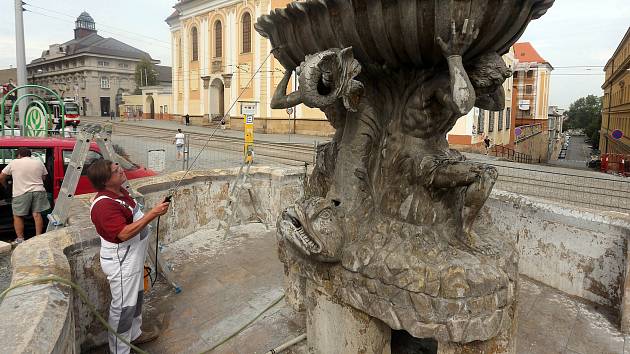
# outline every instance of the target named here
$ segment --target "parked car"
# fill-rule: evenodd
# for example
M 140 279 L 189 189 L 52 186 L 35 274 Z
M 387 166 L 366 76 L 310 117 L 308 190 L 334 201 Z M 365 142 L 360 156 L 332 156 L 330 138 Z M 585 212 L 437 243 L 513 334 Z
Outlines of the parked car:
M 32 157 L 40 159 L 44 164 L 48 172 L 47 178 L 44 182 L 52 206 L 57 197 L 75 144 L 75 139 L 65 139 L 54 137 L 37 138 L 33 137 L 0 137 L 0 171 L 15 157 L 18 147 L 26 147 L 32 150 Z M 11 206 L 11 186 L 5 190 L 0 184 L 0 239 L 12 239 L 14 235 Z M 77 195 L 95 192 L 86 175 L 87 168 L 96 160 L 102 158 L 100 151 L 96 143 L 92 141 L 75 193 Z M 157 175 L 154 171 L 145 168 L 117 155 L 117 161 L 124 168 L 127 179 L 133 179 Z M 31 218 L 27 218 L 27 235 L 34 233 L 34 226 Z

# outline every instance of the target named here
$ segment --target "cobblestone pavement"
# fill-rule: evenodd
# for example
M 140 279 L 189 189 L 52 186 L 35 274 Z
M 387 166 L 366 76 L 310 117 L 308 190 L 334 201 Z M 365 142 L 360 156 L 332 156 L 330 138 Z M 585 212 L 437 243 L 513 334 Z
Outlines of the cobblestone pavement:
M 241 153 L 222 149 L 193 147 L 190 148 L 188 166 L 181 160 L 177 161 L 177 155 L 175 146 L 166 142 L 155 139 L 113 134 L 112 139 L 112 143 L 123 148 L 125 152 L 129 155 L 130 160 L 146 167 L 148 166 L 148 150 L 165 150 L 165 169 L 162 173 L 184 170 L 188 168 L 195 170 L 204 169 L 233 167 L 240 166 L 243 158 Z M 279 160 L 260 157 L 255 157 L 255 163 L 271 166 L 287 166 L 287 162 L 279 162 Z
M 212 228 L 202 230 L 170 245 L 165 254 L 175 265 L 175 271 L 183 286 L 183 292 L 177 296 L 168 287 L 157 288 L 148 300 L 151 311 L 167 313 L 163 332 L 159 339 L 145 346 L 151 353 L 196 353 L 209 350 L 251 320 L 282 294 L 283 274 L 282 264 L 278 261 L 275 238 L 259 224 L 238 227 L 227 242 Z M 551 288 L 522 276 L 519 294 L 517 348 L 517 354 L 614 354 L 624 353 L 624 343 L 630 350 L 630 339 L 626 339 L 617 329 L 617 320 L 612 310 L 577 300 Z M 282 300 L 245 330 L 211 352 L 217 354 L 240 354 L 263 353 L 304 332 L 304 315 L 295 312 Z M 292 353 L 305 353 L 305 344 L 292 348 Z
M 123 123 L 149 127 L 163 128 L 172 130 L 174 134 L 179 127 L 184 132 L 205 133 L 209 134 L 215 132 L 215 136 L 222 136 L 239 138 L 243 138 L 243 131 L 233 130 L 228 129 L 224 130 L 219 129 L 215 131 L 215 126 L 186 126 L 175 121 L 163 120 L 156 120 L 145 119 L 141 120 L 124 120 Z M 297 134 L 272 134 L 255 132 L 255 140 L 258 141 L 282 143 L 296 143 L 312 145 L 316 141 L 321 142 L 328 141 L 332 137 L 324 136 L 317 136 Z M 82 117 L 82 121 L 95 123 L 104 122 L 110 122 L 110 120 L 100 117 Z M 116 124 L 120 120 L 116 120 L 111 123 Z

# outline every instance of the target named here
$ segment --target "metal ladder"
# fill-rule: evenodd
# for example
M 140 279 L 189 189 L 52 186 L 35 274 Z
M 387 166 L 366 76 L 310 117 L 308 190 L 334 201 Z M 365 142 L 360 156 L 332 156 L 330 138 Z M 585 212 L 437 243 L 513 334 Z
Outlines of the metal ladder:
M 69 163 L 53 210 L 48 216 L 49 221 L 46 232 L 49 232 L 64 227 L 67 222 L 71 202 L 75 195 L 76 188 L 82 172 L 90 147 L 92 141 L 96 141 L 103 158 L 117 163 L 113 147 L 111 143 L 111 129 L 104 129 L 99 125 L 88 125 L 81 129 L 77 137 L 74 149 L 71 155 Z M 129 192 L 132 192 L 129 183 L 125 180 L 122 186 Z
M 247 190 L 255 215 L 259 222 L 263 224 L 268 231 L 269 227 L 261 215 L 258 209 L 258 201 L 252 189 L 252 184 L 248 180 L 250 176 L 250 169 L 254 159 L 245 158 L 244 162 L 240 166 L 238 174 L 230 189 L 225 210 L 226 220 L 220 220 L 217 229 L 218 232 L 221 228 L 225 229 L 225 238 L 229 235 L 231 226 L 236 218 L 236 215 L 238 211 L 239 195 L 243 189 Z M 241 218 L 240 223 L 242 224 L 243 220 Z
M 60 191 L 53 210 L 48 216 L 49 221 L 46 232 L 52 231 L 66 226 L 69 212 L 70 204 L 75 195 L 76 187 L 81 176 L 85 161 L 90 150 L 91 141 L 96 141 L 96 142 L 104 159 L 117 163 L 116 155 L 111 142 L 111 125 L 105 130 L 101 125 L 93 124 L 87 124 L 79 133 L 64 177 Z M 153 264 L 153 269 L 157 277 L 158 268 L 162 268 L 160 272 L 174 289 L 176 293 L 181 292 L 181 287 L 174 281 L 172 276 L 173 268 L 170 264 L 162 259 L 161 252 L 159 252 L 157 260 L 152 259 L 156 257 L 148 257 Z M 133 197 L 137 197 L 126 179 L 122 185 Z M 162 246 L 158 247 L 162 252 Z M 155 242 L 158 242 L 157 237 Z

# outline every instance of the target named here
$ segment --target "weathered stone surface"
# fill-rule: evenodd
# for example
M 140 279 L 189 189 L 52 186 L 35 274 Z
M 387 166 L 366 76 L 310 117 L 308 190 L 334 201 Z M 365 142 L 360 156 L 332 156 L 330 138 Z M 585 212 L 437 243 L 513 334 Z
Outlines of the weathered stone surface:
M 313 353 L 342 354 L 353 353 L 376 354 L 390 354 L 390 328 L 380 321 L 349 306 L 334 302 L 328 295 L 320 292 L 311 284 L 307 284 L 308 291 L 307 304 L 307 326 L 309 351 Z
M 5 242 L 1 241 L 0 242 L 0 255 L 6 253 L 10 252 L 12 248 L 10 243 Z
M 255 28 L 271 41 L 274 56 L 287 69 L 271 100 L 271 108 L 280 109 L 303 104 L 323 111 L 336 132 L 332 142 L 321 148 L 305 197 L 286 209 L 277 222 L 283 261 L 337 301 L 383 321 L 393 329 L 405 329 L 414 336 L 427 336 L 443 341 L 462 342 L 485 341 L 499 334 L 502 311 L 514 308 L 509 285 L 518 278 L 518 256 L 513 239 L 502 237 L 492 225 L 473 226 L 499 175 L 494 167 L 466 160 L 459 152 L 450 149 L 445 134 L 474 107 L 498 112 L 504 108 L 505 98 L 502 83 L 512 74 L 500 57 L 518 38 L 531 19 L 539 17 L 553 4 L 553 0 L 499 1 L 500 13 L 513 21 L 495 22 L 497 9 L 468 0 L 452 2 L 409 1 L 298 1 L 259 18 Z M 299 89 L 286 94 L 292 70 L 299 72 Z

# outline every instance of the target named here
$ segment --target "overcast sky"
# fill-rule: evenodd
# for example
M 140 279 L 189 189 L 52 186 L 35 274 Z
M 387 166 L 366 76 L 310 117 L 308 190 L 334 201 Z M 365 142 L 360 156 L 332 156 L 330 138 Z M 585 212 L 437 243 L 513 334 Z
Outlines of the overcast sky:
M 602 95 L 603 67 L 616 48 L 630 25 L 630 7 L 627 0 L 556 0 L 554 5 L 544 17 L 531 23 L 520 41 L 530 41 L 541 55 L 555 67 L 551 82 L 550 104 L 566 108 L 577 98 L 590 94 Z M 24 6 L 31 11 L 24 13 L 27 63 L 38 57 L 50 44 L 64 42 L 73 38 L 74 19 L 83 11 L 87 11 L 95 20 L 97 29 L 102 36 L 112 37 L 150 53 L 152 57 L 160 60 L 165 65 L 171 65 L 168 25 L 163 21 L 173 10 L 174 0 L 111 0 L 107 1 L 83 0 L 59 0 L 54 2 L 43 0 L 24 0 L 29 6 Z M 13 0 L 0 0 L 0 69 L 15 65 L 14 14 Z M 571 68 L 567 66 L 582 66 Z M 583 66 L 598 66 L 589 68 Z

